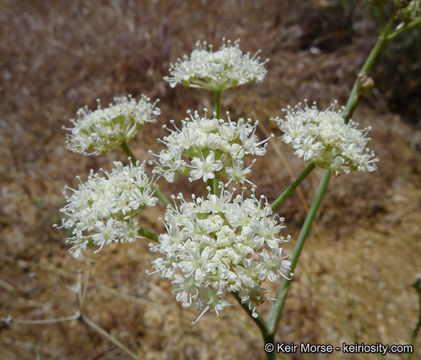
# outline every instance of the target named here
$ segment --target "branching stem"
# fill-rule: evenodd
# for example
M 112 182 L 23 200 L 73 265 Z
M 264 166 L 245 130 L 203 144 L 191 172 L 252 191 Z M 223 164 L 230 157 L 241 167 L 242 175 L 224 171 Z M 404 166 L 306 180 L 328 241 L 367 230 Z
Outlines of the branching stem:
M 314 163 L 310 163 L 305 169 L 289 187 L 274 201 L 271 205 L 272 210 L 275 211 L 288 196 L 298 187 L 301 183 L 311 172 L 315 167 Z
M 388 41 L 388 35 L 391 29 L 393 22 L 395 13 L 393 13 L 385 27 L 380 34 L 377 40 L 375 45 L 366 60 L 361 69 L 359 73 L 362 74 L 367 74 L 378 57 L 381 51 L 385 45 Z M 359 90 L 359 79 L 357 78 L 354 83 L 346 105 L 344 111 L 342 115 L 346 123 L 348 123 L 360 101 L 362 96 Z
M 291 282 L 292 275 L 296 266 L 302 250 L 310 231 L 311 227 L 324 195 L 331 175 L 331 171 L 326 169 L 321 180 L 316 193 L 297 240 L 292 256 L 290 269 L 278 290 L 276 295 L 276 299 L 271 308 L 266 322 L 269 330 L 269 334 L 273 335 L 276 333 L 285 303 L 287 292 Z

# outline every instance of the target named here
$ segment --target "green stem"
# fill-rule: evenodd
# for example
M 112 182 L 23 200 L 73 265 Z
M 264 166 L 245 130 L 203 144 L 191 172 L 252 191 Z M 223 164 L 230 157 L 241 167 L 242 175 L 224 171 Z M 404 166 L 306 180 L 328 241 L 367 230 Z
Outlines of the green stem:
M 267 325 L 263 317 L 258 313 L 257 312 L 258 316 L 253 318 L 252 313 L 254 313 L 250 309 L 247 303 L 243 303 L 238 293 L 236 292 L 232 292 L 232 293 L 234 297 L 237 301 L 259 328 L 264 339 L 268 334 L 268 330 Z
M 211 194 L 219 195 L 219 181 L 216 177 L 213 179 L 208 179 L 207 182 L 207 186 L 209 186 L 211 190 Z
M 215 118 L 219 120 L 220 116 L 220 100 L 222 92 L 222 91 L 219 90 L 214 92 L 215 112 Z M 207 184 L 211 189 L 211 194 L 214 194 L 219 195 L 219 181 L 216 177 L 213 179 L 209 179 L 207 180 Z
M 421 17 L 420 17 L 407 24 L 396 30 L 394 32 L 387 36 L 387 40 L 390 41 L 394 39 L 398 36 L 400 35 L 407 30 L 411 28 L 417 26 L 415 25 L 421 24 Z
M 274 335 L 272 334 L 273 335 L 268 335 L 265 337 L 264 338 L 264 344 L 270 343 L 272 344 L 276 347 Z M 276 360 L 276 350 L 275 350 L 271 352 L 266 352 L 266 360 Z
M 160 200 L 164 203 L 166 207 L 170 206 L 171 204 L 167 197 L 161 192 L 158 186 L 159 185 L 154 184 L 153 187 L 155 191 L 155 193 Z
M 222 92 L 222 91 L 219 90 L 214 92 L 215 111 L 216 116 L 215 114 L 216 119 L 219 119 L 220 117 L 220 100 Z
M 326 190 L 331 174 L 331 170 L 325 170 L 310 208 L 300 232 L 295 246 L 291 260 L 291 266 L 286 279 L 284 279 L 276 294 L 276 299 L 271 308 L 267 319 L 267 323 L 269 327 L 269 334 L 275 334 L 278 327 L 279 323 L 286 300 L 287 292 L 291 282 L 291 278 L 306 240 L 308 236 L 313 222 Z
M 393 13 L 388 22 L 386 26 L 379 36 L 375 45 L 366 60 L 360 71 L 360 74 L 367 73 L 369 71 L 376 60 L 380 52 L 384 46 L 388 41 L 388 35 L 392 26 L 395 13 Z M 360 101 L 362 96 L 359 90 L 359 79 L 357 78 L 353 85 L 352 89 L 343 113 L 342 115 L 346 123 L 348 123 Z
M 135 164 L 136 166 L 137 159 L 136 157 L 131 150 L 126 142 L 121 143 L 121 148 L 130 159 L 134 166 Z M 153 187 L 157 196 L 167 207 L 171 204 L 167 197 L 161 192 L 158 186 L 159 185 L 154 184 Z
M 271 205 L 272 210 L 275 211 L 286 198 L 293 192 L 310 173 L 315 167 L 315 164 L 311 163 L 305 169 L 289 187 L 274 201 Z
M 270 343 L 274 344 L 274 335 L 269 333 L 266 321 L 264 319 L 257 311 L 257 317 L 252 316 L 253 312 L 249 309 L 248 303 L 243 303 L 238 293 L 233 291 L 232 294 L 237 301 L 240 305 L 246 312 L 253 321 L 258 327 L 264 340 L 264 344 Z M 274 351 L 270 353 L 266 353 L 266 360 L 272 360 L 276 359 L 276 352 Z
M 136 157 L 131 150 L 128 145 L 127 142 L 123 142 L 121 145 L 122 150 L 124 151 L 126 155 L 130 158 L 131 162 L 135 165 L 137 161 Z
M 158 235 L 155 234 L 141 227 L 139 227 L 138 230 L 139 234 L 140 234 L 156 242 L 160 242 L 158 240 Z

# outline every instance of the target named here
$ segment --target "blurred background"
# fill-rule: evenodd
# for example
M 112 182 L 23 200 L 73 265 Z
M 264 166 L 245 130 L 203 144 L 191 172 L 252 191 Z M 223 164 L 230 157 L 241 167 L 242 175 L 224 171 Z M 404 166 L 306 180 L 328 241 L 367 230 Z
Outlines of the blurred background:
M 21 319 L 44 319 L 71 315 L 76 307 L 75 295 L 69 288 L 75 285 L 78 270 L 87 269 L 87 259 L 77 260 L 68 255 L 64 232 L 51 227 L 60 220 L 58 209 L 64 205 L 63 185 L 77 186 L 77 175 L 86 180 L 89 169 L 110 169 L 112 160 L 127 160 L 119 150 L 92 158 L 71 153 L 64 148 L 65 129 L 79 107 L 95 107 L 97 97 L 106 105 L 116 95 L 144 93 L 153 98 L 160 98 L 161 117 L 138 134 L 130 146 L 139 159 L 149 158 L 148 149 L 159 152 L 157 138 L 165 135 L 162 125 L 185 118 L 187 109 L 213 108 L 211 96 L 205 91 L 179 87 L 171 89 L 161 76 L 168 74 L 169 63 L 192 50 L 197 40 L 205 40 L 219 47 L 222 37 L 241 40 L 241 49 L 253 53 L 262 48 L 261 58 L 269 58 L 267 79 L 261 84 L 243 86 L 223 94 L 221 111 L 229 110 L 232 118 L 249 117 L 260 120 L 259 135 L 262 139 L 272 132 L 281 135 L 267 119 L 281 114 L 281 108 L 308 98 L 326 108 L 335 98 L 343 105 L 360 68 L 376 39 L 376 16 L 365 1 L 289 1 L 249 0 L 203 1 L 112 0 L 90 1 L 0 0 L 0 316 Z M 277 337 L 279 341 L 341 344 L 355 342 L 408 343 L 418 317 L 418 297 L 412 286 L 421 271 L 421 127 L 421 32 L 418 28 L 399 38 L 384 51 L 372 73 L 376 86 L 352 117 L 364 127 L 372 126 L 370 146 L 380 158 L 378 172 L 367 174 L 354 173 L 333 178 L 296 272 Z M 194 326 L 190 324 L 199 314 L 193 309 L 182 309 L 176 302 L 168 282 L 146 274 L 153 256 L 148 253 L 147 241 L 107 247 L 98 254 L 87 254 L 94 262 L 85 308 L 89 317 L 144 359 L 264 359 L 259 331 L 235 302 L 218 317 L 209 313 Z M 0 359 L 129 359 L 125 353 L 77 320 L 49 325 L 0 325 Z M 258 186 L 258 191 L 273 201 L 306 166 L 277 138 L 269 142 L 268 154 L 255 163 L 253 180 Z M 293 238 L 288 246 L 290 252 L 322 172 L 317 169 L 279 209 Z M 163 208 L 154 208 L 143 215 L 145 227 L 160 233 Z M 202 191 L 199 184 L 191 184 L 180 178 L 174 185 L 161 184 L 163 192 Z M 290 354 L 283 359 L 308 359 L 303 354 Z M 342 353 L 333 353 L 328 359 L 343 359 Z M 359 355 L 359 359 L 375 359 L 375 355 Z M 391 359 L 404 359 L 404 355 L 386 356 Z M 326 359 L 324 355 L 311 355 L 312 359 Z M 421 355 L 419 338 L 417 354 Z

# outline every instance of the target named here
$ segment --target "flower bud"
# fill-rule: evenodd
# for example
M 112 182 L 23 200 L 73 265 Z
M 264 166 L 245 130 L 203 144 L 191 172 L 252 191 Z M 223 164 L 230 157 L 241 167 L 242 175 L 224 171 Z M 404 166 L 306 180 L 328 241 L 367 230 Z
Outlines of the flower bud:
M 394 8 L 397 10 L 405 8 L 409 5 L 410 1 L 408 0 L 394 0 Z
M 397 18 L 403 23 L 408 23 L 414 20 L 418 17 L 421 16 L 421 0 L 413 0 L 408 3 L 410 4 L 404 8 L 400 9 L 397 13 Z
M 372 78 L 367 75 L 367 73 L 360 73 L 358 76 L 358 91 L 360 95 L 364 95 L 368 93 L 374 86 L 374 82 Z

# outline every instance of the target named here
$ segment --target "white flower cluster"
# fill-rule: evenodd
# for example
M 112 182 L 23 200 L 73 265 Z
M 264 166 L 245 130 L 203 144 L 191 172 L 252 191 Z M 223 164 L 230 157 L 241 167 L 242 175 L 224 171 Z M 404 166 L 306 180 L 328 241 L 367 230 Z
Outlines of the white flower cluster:
M 272 211 L 264 196 L 260 201 L 253 195 L 246 199 L 241 195 L 236 195 L 222 188 L 219 196 L 209 194 L 207 198 L 193 197 L 193 202 L 186 202 L 179 194 L 180 207 L 168 207 L 165 217 L 166 234 L 159 235 L 159 245 L 151 244 L 151 251 L 158 252 L 163 256 L 152 262 L 155 272 L 159 272 L 163 278 L 171 279 L 177 301 L 184 307 L 195 305 L 197 309 L 203 311 L 198 320 L 209 309 L 217 313 L 229 304 L 225 299 L 228 292 L 237 292 L 243 303 L 247 303 L 254 316 L 257 316 L 256 307 L 266 299 L 265 294 L 270 290 L 264 287 L 265 280 L 275 282 L 289 273 L 290 261 L 283 254 L 281 243 L 289 240 L 289 236 L 283 237 L 279 234 L 283 227 L 283 218 L 271 217 Z
M 66 143 L 67 148 L 72 151 L 77 153 L 92 154 L 98 154 L 109 151 L 120 146 L 125 142 L 131 141 L 146 122 L 154 122 L 153 115 L 160 115 L 160 110 L 156 105 L 158 100 L 152 103 L 149 97 L 142 95 L 141 99 L 138 101 L 130 96 L 118 97 L 114 98 L 114 103 L 103 109 L 98 101 L 98 106 L 96 110 L 92 111 L 85 106 L 77 111 L 77 119 L 70 119 L 74 127 L 65 129 L 70 131 L 67 136 Z
M 201 118 L 197 111 L 193 113 L 189 112 L 190 118 L 183 119 L 181 129 L 169 130 L 171 134 L 165 137 L 161 141 L 167 148 L 161 151 L 159 155 L 155 155 L 158 159 L 154 173 L 164 176 L 167 181 L 173 182 L 175 173 L 189 176 L 190 181 L 201 179 L 205 182 L 209 179 L 213 179 L 216 175 L 227 178 L 231 182 L 241 183 L 248 182 L 246 175 L 251 172 L 250 168 L 252 165 L 245 167 L 243 158 L 249 155 L 263 156 L 266 152 L 266 140 L 259 142 L 255 133 L 258 122 L 252 125 L 250 119 L 246 120 L 241 118 L 236 122 L 232 122 L 228 114 L 228 122 L 221 119 L 208 118 L 205 108 L 205 116 Z
M 139 237 L 136 216 L 140 210 L 148 206 L 154 206 L 158 200 L 153 195 L 153 183 L 145 172 L 144 163 L 135 165 L 124 166 L 119 162 L 114 162 L 115 167 L 111 173 L 104 171 L 106 177 L 102 177 L 91 170 L 88 179 L 85 183 L 80 183 L 77 190 L 69 189 L 73 192 L 70 196 L 64 191 L 67 203 L 60 211 L 65 215 L 61 227 L 71 232 L 68 242 L 74 244 L 70 251 L 76 258 L 90 246 L 94 245 L 99 247 L 98 251 L 106 244 L 113 242 L 122 242 L 133 241 Z
M 163 78 L 168 81 L 171 87 L 174 87 L 180 83 L 186 86 L 206 89 L 212 91 L 223 91 L 233 87 L 256 81 L 262 82 L 267 72 L 264 65 L 268 60 L 261 62 L 257 52 L 253 57 L 248 53 L 244 54 L 239 47 L 239 39 L 233 43 L 229 40 L 223 39 L 222 45 L 218 51 L 213 51 L 212 45 L 208 46 L 206 42 L 197 42 L 195 48 L 191 54 L 190 58 L 186 55 L 175 63 L 170 64 L 170 75 Z
M 306 102 L 303 108 L 301 103 L 293 108 L 289 107 L 282 110 L 287 113 L 284 120 L 278 117 L 271 119 L 277 122 L 280 130 L 284 133 L 282 140 L 293 147 L 297 156 L 317 165 L 323 168 L 330 169 L 337 175 L 342 171 L 348 172 L 352 170 L 365 171 L 371 172 L 377 169 L 376 165 L 377 159 L 373 151 L 369 150 L 366 146 L 370 139 L 366 136 L 370 128 L 362 130 L 357 130 L 357 124 L 351 120 L 346 124 L 340 113 L 335 111 L 336 101 L 330 107 L 323 111 L 319 111 L 314 103 L 310 108 Z

